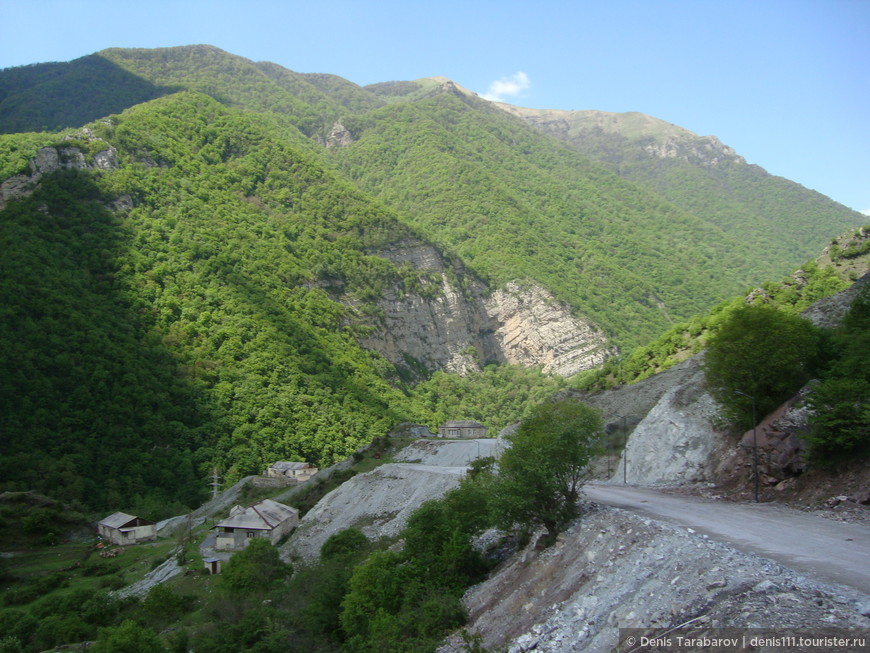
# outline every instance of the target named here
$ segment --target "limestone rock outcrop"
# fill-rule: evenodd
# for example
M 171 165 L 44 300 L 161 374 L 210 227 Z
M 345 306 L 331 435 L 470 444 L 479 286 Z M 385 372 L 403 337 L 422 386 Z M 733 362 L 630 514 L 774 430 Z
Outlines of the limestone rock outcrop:
M 497 324 L 493 337 L 507 362 L 522 365 L 543 365 L 543 371 L 567 377 L 579 371 L 595 367 L 603 363 L 607 356 L 606 339 L 602 333 L 589 324 L 573 318 L 565 306 L 557 302 L 550 293 L 536 285 L 524 286 L 516 282 L 511 282 L 504 288 L 497 290 L 484 302 L 487 313 Z
M 597 328 L 574 317 L 566 306 L 555 299 L 548 291 L 533 283 L 512 282 L 488 295 L 486 287 L 460 266 L 447 260 L 431 245 L 413 241 L 405 241 L 377 254 L 399 264 L 406 264 L 429 275 L 432 293 L 409 292 L 401 288 L 388 289 L 378 306 L 382 314 L 379 324 L 373 324 L 373 333 L 362 340 L 364 346 L 378 351 L 395 364 L 410 369 L 441 370 L 463 374 L 479 370 L 488 362 L 509 363 L 527 366 L 540 366 L 546 372 L 568 376 L 601 364 L 608 354 L 606 337 Z
M 42 177 L 46 175 L 61 169 L 113 169 L 118 167 L 115 148 L 107 145 L 106 149 L 100 151 L 93 155 L 92 159 L 89 163 L 84 154 L 79 148 L 72 146 L 49 146 L 41 148 L 29 163 L 30 173 L 19 174 L 0 182 L 0 210 L 4 209 L 9 201 L 26 197 L 33 193 Z
M 621 482 L 625 477 L 630 483 L 645 485 L 689 483 L 714 480 L 716 452 L 726 444 L 712 424 L 717 411 L 716 401 L 705 391 L 702 363 L 703 355 L 699 355 L 677 365 L 684 374 L 673 376 L 674 382 L 637 426 L 628 441 L 613 479 Z
M 336 121 L 332 126 L 325 138 L 319 138 L 318 140 L 323 146 L 328 148 L 335 147 L 346 147 L 352 144 L 354 141 L 352 134 L 344 125 L 341 121 Z

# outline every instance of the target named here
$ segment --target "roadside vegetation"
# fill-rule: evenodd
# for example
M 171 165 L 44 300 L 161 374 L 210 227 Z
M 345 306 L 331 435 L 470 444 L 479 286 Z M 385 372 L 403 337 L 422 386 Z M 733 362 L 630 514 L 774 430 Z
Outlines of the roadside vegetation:
M 824 467 L 867 456 L 870 452 L 870 284 L 864 284 L 839 328 L 830 330 L 818 328 L 807 320 L 772 307 L 745 305 L 733 311 L 708 343 L 705 364 L 705 376 L 708 387 L 721 406 L 726 420 L 739 425 L 753 424 L 752 418 L 760 419 L 793 395 L 811 379 L 817 379 L 806 400 L 813 411 L 810 420 L 810 431 L 806 436 L 810 464 Z
M 543 526 L 551 539 L 578 513 L 577 496 L 589 459 L 597 452 L 602 423 L 595 410 L 571 400 L 542 403 L 511 438 L 517 453 L 507 457 L 498 475 L 493 458 L 476 460 L 457 488 L 415 510 L 399 537 L 373 542 L 353 528 L 334 534 L 323 544 L 319 561 L 311 565 L 281 562 L 277 549 L 264 540 L 256 540 L 226 563 L 220 576 L 208 575 L 198 554 L 185 556 L 184 572 L 139 598 L 120 599 L 111 595 L 176 553 L 177 540 L 131 546 L 115 558 L 100 558 L 90 539 L 33 549 L 16 556 L 15 571 L 3 566 L 4 605 L 0 607 L 1 653 L 29 653 L 83 641 L 96 641 L 91 650 L 106 653 L 125 651 L 235 653 L 239 651 L 278 652 L 310 651 L 360 653 L 387 651 L 415 653 L 434 650 L 443 637 L 466 622 L 461 598 L 467 587 L 483 579 L 500 558 L 475 542 L 481 533 L 498 526 L 497 545 L 511 548 Z M 379 442 L 355 459 L 350 473 L 387 460 L 398 443 Z M 208 531 L 205 525 L 190 533 L 188 551 L 195 548 Z M 564 446 L 576 451 L 577 456 L 552 458 Z

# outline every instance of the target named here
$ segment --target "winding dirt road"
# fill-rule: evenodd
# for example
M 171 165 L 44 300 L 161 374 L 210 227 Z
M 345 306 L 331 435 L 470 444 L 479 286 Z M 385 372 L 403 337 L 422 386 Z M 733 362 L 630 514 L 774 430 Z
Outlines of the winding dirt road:
M 740 550 L 768 558 L 821 581 L 847 586 L 870 595 L 870 527 L 839 522 L 773 504 L 733 503 L 691 497 L 670 495 L 647 488 L 596 483 L 585 486 L 584 492 L 592 501 L 638 512 L 684 526 L 715 539 L 728 543 Z

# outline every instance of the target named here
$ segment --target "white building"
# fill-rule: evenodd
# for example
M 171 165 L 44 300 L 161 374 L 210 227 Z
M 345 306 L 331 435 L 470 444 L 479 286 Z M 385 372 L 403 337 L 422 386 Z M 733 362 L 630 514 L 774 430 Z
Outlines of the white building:
M 273 478 L 284 478 L 302 482 L 306 481 L 312 476 L 317 473 L 318 468 L 306 462 L 286 461 L 279 461 L 272 464 L 265 472 L 265 476 Z
M 157 535 L 155 522 L 121 512 L 116 512 L 98 522 L 98 533 L 104 540 L 121 545 L 132 544 L 156 539 Z
M 256 538 L 268 538 L 272 544 L 276 544 L 282 537 L 290 532 L 299 522 L 299 511 L 293 508 L 266 498 L 265 500 L 246 508 L 238 505 L 231 509 L 229 517 L 217 524 L 216 550 L 235 551 L 245 548 L 250 540 Z

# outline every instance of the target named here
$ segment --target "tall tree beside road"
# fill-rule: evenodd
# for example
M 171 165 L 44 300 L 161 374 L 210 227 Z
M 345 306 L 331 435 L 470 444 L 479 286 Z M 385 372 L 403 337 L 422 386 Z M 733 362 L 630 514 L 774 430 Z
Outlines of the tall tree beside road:
M 497 511 L 503 526 L 510 527 L 516 524 L 544 526 L 550 536 L 554 536 L 572 519 L 579 515 L 578 498 L 579 492 L 587 476 L 587 468 L 592 458 L 600 452 L 603 429 L 600 413 L 594 407 L 569 399 L 564 399 L 553 403 L 541 404 L 510 438 L 512 445 L 500 458 L 496 498 Z
M 820 332 L 811 322 L 798 316 L 766 306 L 746 305 L 735 310 L 707 345 L 705 364 L 705 380 L 710 392 L 724 410 L 725 417 L 734 424 L 745 424 L 750 420 L 752 409 L 751 397 L 755 399 L 757 417 L 762 417 L 777 407 L 792 395 L 811 378 L 819 350 Z

